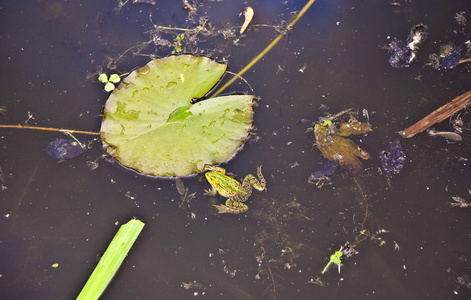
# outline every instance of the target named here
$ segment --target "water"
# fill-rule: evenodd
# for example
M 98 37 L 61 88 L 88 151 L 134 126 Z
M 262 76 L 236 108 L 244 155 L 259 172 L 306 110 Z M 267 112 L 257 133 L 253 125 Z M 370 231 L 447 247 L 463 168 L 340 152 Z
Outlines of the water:
M 438 52 L 439 45 L 450 41 L 456 25 L 452 17 L 460 11 L 470 12 L 468 1 L 398 1 L 399 7 L 388 1 L 317 1 L 289 33 L 267 56 L 244 75 L 260 99 L 255 116 L 258 142 L 249 143 L 225 168 L 242 178 L 262 164 L 268 192 L 255 192 L 248 201 L 249 210 L 246 214 L 215 216 L 210 212 L 210 197 L 202 194 L 209 186 L 202 175 L 182 179 L 189 192 L 197 192 L 188 209 L 179 208 L 180 197 L 173 180 L 160 180 L 140 176 L 99 158 L 103 153 L 98 141 L 82 156 L 60 163 L 43 152 L 48 143 L 62 135 L 55 132 L 1 129 L 1 163 L 7 189 L 0 192 L 0 293 L 3 299 L 70 299 L 76 297 L 119 225 L 136 216 L 146 223 L 144 230 L 102 299 L 175 299 L 224 297 L 228 299 L 376 299 L 468 299 L 470 291 L 456 282 L 457 274 L 469 277 L 470 235 L 469 209 L 450 207 L 451 196 L 460 196 L 469 201 L 470 159 L 469 136 L 461 143 L 447 144 L 444 139 L 421 134 L 401 142 L 407 157 L 405 168 L 392 179 L 390 189 L 384 176 L 378 173 L 380 151 L 398 136 L 396 132 L 409 126 L 453 98 L 470 89 L 469 66 L 461 65 L 451 71 L 439 72 L 426 65 L 429 53 Z M 157 25 L 182 26 L 188 13 L 179 2 L 160 2 L 155 6 L 126 4 L 119 15 L 115 14 L 116 1 L 12 1 L 2 4 L 0 12 L 1 105 L 9 109 L 0 119 L 3 124 L 21 124 L 32 114 L 29 125 L 98 131 L 107 95 L 95 79 L 86 79 L 87 73 L 95 73 L 107 55 L 114 58 L 136 43 L 148 41 L 150 36 L 144 33 L 152 28 L 149 18 Z M 341 169 L 332 176 L 332 184 L 319 189 L 306 180 L 326 160 L 313 145 L 314 135 L 295 123 L 302 118 L 314 120 L 326 113 L 322 105 L 332 114 L 351 107 L 357 110 L 368 109 L 373 130 L 366 136 L 351 138 L 372 154 L 370 160 L 363 162 L 367 172 L 355 176 Z M 249 30 L 238 46 L 220 36 L 203 38 L 198 47 L 220 58 L 227 56 L 230 71 L 238 72 L 277 35 L 272 28 L 258 27 Z M 389 53 L 381 48 L 394 36 L 405 39 L 411 27 L 420 23 L 427 24 L 430 33 L 417 58 L 408 69 L 394 70 L 387 61 Z M 257 24 L 279 24 L 304 5 L 305 1 L 251 1 Z M 242 23 L 243 3 L 227 1 L 209 2 L 197 9 L 219 29 Z M 334 267 L 321 276 L 329 256 L 347 241 L 352 242 L 359 236 L 367 206 L 369 216 L 363 226 L 371 235 L 381 228 L 390 232 L 377 235 L 387 244 L 369 238 L 356 245 L 359 254 L 345 260 L 340 275 Z M 129 55 L 116 66 L 121 73 L 142 66 L 149 60 L 145 57 Z M 166 56 L 171 50 L 149 48 L 141 52 Z M 248 91 L 246 84 L 239 80 L 229 90 Z M 98 159 L 98 169 L 91 170 L 87 163 Z M 451 130 L 445 120 L 437 130 Z M 79 139 L 93 141 L 93 136 L 78 135 Z M 326 286 L 312 284 L 318 276 Z M 182 283 L 195 285 L 187 291 Z

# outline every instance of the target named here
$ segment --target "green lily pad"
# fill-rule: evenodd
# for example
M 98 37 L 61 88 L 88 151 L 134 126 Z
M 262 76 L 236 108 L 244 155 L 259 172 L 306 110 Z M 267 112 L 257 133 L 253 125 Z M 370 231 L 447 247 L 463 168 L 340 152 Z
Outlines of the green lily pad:
M 101 128 L 101 137 L 105 148 L 118 162 L 127 167 L 147 175 L 163 177 L 178 177 L 203 172 L 206 165 L 212 165 L 224 162 L 232 158 L 241 147 L 247 138 L 253 122 L 252 95 L 235 95 L 212 98 L 192 104 L 192 98 L 202 98 L 220 79 L 225 72 L 227 66 L 207 58 L 188 55 L 181 55 L 152 60 L 145 66 L 135 70 L 121 82 L 117 88 L 111 93 L 105 105 L 103 121 Z

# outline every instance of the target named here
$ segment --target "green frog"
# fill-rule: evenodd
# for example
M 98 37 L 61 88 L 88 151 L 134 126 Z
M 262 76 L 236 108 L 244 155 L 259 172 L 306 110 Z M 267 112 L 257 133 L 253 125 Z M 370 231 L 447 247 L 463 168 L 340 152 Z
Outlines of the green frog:
M 248 174 L 243 180 L 242 184 L 232 177 L 227 175 L 226 174 L 226 170 L 220 167 L 209 167 L 208 171 L 205 175 L 212 188 L 211 190 L 206 190 L 205 194 L 214 196 L 218 193 L 222 196 L 228 198 L 225 203 L 225 205 L 213 205 L 218 209 L 218 213 L 228 213 L 237 214 L 245 212 L 248 210 L 248 206 L 243 203 L 249 198 L 252 192 L 252 187 L 260 191 L 265 190 L 266 182 L 261 171 L 261 166 L 257 166 L 258 181 L 252 174 Z

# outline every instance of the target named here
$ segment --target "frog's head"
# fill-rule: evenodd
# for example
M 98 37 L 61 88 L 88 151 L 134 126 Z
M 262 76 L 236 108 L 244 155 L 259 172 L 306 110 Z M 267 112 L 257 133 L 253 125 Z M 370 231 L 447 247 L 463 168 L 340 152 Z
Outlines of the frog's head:
M 209 183 L 213 186 L 217 186 L 218 185 L 217 174 L 216 172 L 206 172 L 205 175 L 206 178 Z

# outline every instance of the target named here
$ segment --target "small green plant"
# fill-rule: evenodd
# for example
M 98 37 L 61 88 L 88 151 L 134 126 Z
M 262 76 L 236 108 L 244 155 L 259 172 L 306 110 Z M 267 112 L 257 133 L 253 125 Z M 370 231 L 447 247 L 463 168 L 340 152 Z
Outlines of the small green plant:
M 340 275 L 341 259 L 341 258 L 343 254 L 341 250 L 342 250 L 342 247 L 332 255 L 331 254 L 330 259 L 328 263 L 323 270 L 322 273 L 323 274 L 325 273 L 332 263 L 336 264 L 338 267 L 338 271 Z
M 340 247 L 340 249 L 330 256 L 330 260 L 329 261 L 323 270 L 322 273 L 323 274 L 327 271 L 330 266 L 330 265 L 335 264 L 338 266 L 338 271 L 340 275 L 340 269 L 342 261 L 341 259 L 343 255 L 347 258 L 359 252 L 354 249 L 354 245 L 349 245 L 347 242 L 345 245 Z
M 121 75 L 115 74 L 111 74 L 109 78 L 108 77 L 106 74 L 107 73 L 101 73 L 98 78 L 98 79 L 100 82 L 105 84 L 104 89 L 106 92 L 110 92 L 114 90 L 115 88 L 115 84 L 119 83 L 121 79 L 121 77 L 128 75 L 130 73 L 126 73 Z

